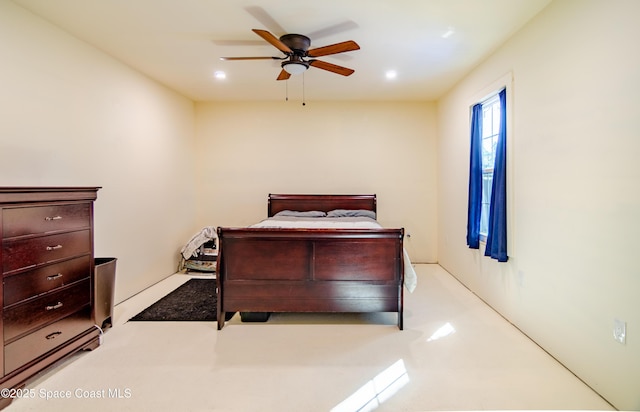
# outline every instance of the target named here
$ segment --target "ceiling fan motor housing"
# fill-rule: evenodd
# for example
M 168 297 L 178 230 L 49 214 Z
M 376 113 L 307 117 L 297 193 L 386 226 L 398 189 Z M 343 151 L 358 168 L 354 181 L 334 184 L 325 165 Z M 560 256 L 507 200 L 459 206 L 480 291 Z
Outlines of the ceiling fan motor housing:
M 308 37 L 303 35 L 297 34 L 286 34 L 280 37 L 280 41 L 286 45 L 292 50 L 293 50 L 295 55 L 305 56 L 310 46 L 311 41 Z

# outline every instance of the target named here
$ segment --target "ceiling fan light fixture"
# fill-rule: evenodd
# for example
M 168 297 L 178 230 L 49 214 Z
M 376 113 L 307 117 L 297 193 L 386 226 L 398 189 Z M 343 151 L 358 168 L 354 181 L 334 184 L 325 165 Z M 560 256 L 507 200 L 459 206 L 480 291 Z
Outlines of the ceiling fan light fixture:
M 307 70 L 309 67 L 309 63 L 301 61 L 287 61 L 282 63 L 282 68 L 287 72 L 292 75 L 300 74 Z

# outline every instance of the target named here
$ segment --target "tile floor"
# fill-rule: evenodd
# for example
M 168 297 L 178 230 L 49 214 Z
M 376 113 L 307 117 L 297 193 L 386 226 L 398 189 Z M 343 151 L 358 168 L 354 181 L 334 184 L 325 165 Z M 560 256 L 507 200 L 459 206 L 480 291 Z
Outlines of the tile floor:
M 114 313 L 115 327 L 106 330 L 101 348 L 77 355 L 29 383 L 26 389 L 33 389 L 34 398 L 17 400 L 4 411 L 262 411 L 368 411 L 501 410 L 615 410 L 608 403 L 460 284 L 438 265 L 416 265 L 419 283 L 415 293 L 405 293 L 405 331 L 396 329 L 396 314 L 352 315 L 281 314 L 272 316 L 268 323 L 241 323 L 237 315 L 219 332 L 214 322 L 126 322 L 129 318 L 187 280 L 191 275 L 176 274 L 117 306 Z

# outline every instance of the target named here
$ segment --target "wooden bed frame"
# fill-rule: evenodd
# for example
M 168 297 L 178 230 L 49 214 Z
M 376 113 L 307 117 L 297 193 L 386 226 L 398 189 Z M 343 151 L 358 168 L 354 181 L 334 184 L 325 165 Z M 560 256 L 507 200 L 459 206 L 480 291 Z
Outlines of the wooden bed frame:
M 403 330 L 403 245 L 404 229 L 294 229 L 272 228 L 232 228 L 218 227 L 219 247 L 217 269 L 217 312 L 218 330 L 224 326 L 227 313 L 248 312 L 398 312 L 398 328 Z M 282 210 L 308 211 L 313 210 L 328 211 L 336 209 L 363 209 L 376 212 L 376 195 L 295 195 L 269 194 L 268 214 L 269 218 Z

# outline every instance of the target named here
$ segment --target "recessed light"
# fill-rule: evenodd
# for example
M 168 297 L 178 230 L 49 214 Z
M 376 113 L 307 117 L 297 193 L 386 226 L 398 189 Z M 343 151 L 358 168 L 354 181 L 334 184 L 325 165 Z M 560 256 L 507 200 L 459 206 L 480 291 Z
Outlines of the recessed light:
M 226 77 L 226 73 L 223 71 L 218 71 L 214 72 L 214 77 L 217 79 L 225 79 Z
M 389 80 L 395 79 L 397 76 L 397 72 L 394 70 L 390 70 L 385 73 L 385 77 Z

